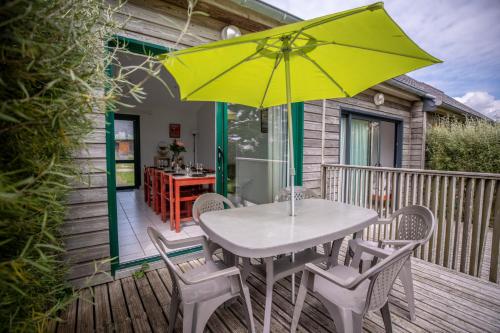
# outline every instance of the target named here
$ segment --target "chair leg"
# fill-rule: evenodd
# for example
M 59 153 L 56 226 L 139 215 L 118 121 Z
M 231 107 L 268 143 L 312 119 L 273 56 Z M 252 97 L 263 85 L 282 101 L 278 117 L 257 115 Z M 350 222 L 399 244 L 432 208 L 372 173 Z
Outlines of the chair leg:
M 176 291 L 174 291 L 172 295 L 170 306 L 169 314 L 168 321 L 169 319 L 168 333 L 173 333 L 175 328 L 175 323 L 177 318 L 177 314 L 180 301 Z
M 362 316 L 347 309 L 342 309 L 331 303 L 327 300 L 320 297 L 320 300 L 327 309 L 334 322 L 336 332 L 355 333 L 361 333 L 362 331 L 363 318 Z
M 195 311 L 196 305 L 192 303 L 190 304 L 184 304 L 183 307 L 183 333 L 194 333 L 196 316 Z
M 308 281 L 310 273 L 308 271 L 304 271 L 303 275 L 302 273 L 301 283 L 297 296 L 294 309 L 290 332 L 295 333 L 297 329 L 305 298 L 307 294 L 307 289 Z
M 247 325 L 247 329 L 249 333 L 255 333 L 255 327 L 253 317 L 253 313 L 252 309 L 251 300 L 248 288 L 243 282 L 243 281 L 240 276 L 239 281 L 240 279 L 240 295 L 242 299 L 243 303 L 243 309 L 245 318 Z
M 386 333 L 392 333 L 392 324 L 390 315 L 389 302 L 387 301 L 385 305 L 380 309 L 384 324 Z
M 405 295 L 407 301 L 410 318 L 411 322 L 415 320 L 415 311 L 414 292 L 412 275 L 411 268 L 411 257 L 405 263 L 402 268 L 399 274 L 399 277 L 402 283 L 404 289 Z
M 263 333 L 269 333 L 271 324 L 272 303 L 273 291 L 274 280 L 274 276 L 273 257 L 267 257 L 264 259 L 266 267 L 266 297 L 265 308 L 263 328 Z

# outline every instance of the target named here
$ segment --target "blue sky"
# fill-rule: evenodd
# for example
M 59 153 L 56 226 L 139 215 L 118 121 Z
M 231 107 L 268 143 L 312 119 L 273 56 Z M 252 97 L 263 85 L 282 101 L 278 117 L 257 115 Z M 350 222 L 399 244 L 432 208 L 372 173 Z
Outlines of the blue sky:
M 409 73 L 412 77 L 432 85 L 477 110 L 500 120 L 500 0 L 388 0 L 384 2 L 387 11 L 413 40 L 428 52 L 445 61 L 443 63 Z M 266 0 L 264 1 L 300 17 L 306 19 L 369 4 L 376 1 L 358 0 Z

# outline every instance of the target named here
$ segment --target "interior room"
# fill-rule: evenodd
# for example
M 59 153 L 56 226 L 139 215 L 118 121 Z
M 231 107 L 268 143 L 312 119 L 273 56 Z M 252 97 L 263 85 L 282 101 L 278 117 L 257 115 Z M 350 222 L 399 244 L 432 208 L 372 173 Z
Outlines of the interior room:
M 151 198 L 153 187 L 149 171 L 172 169 L 172 165 L 178 166 L 176 172 L 187 172 L 187 166 L 192 166 L 192 170 L 202 171 L 209 176 L 215 168 L 215 103 L 205 102 L 180 102 L 177 84 L 173 78 L 166 70 L 162 68 L 160 78 L 171 90 L 174 96 L 169 94 L 162 82 L 154 78 L 148 78 L 143 87 L 146 94 L 144 100 L 139 102 L 131 98 L 120 100 L 121 104 L 115 114 L 115 142 L 116 188 L 119 249 L 120 262 L 126 262 L 152 256 L 157 254 L 147 234 L 147 227 L 151 225 L 164 234 L 167 239 L 176 239 L 200 235 L 202 231 L 193 221 L 189 222 L 189 214 L 182 212 L 184 221 L 178 231 L 172 230 L 170 214 L 163 216 Z M 144 60 L 144 56 L 125 53 L 119 53 L 118 58 L 122 66 L 140 65 Z M 142 82 L 148 75 L 142 71 L 137 71 L 131 78 L 131 82 Z M 170 148 L 175 141 L 182 150 L 177 157 Z M 183 210 L 188 211 L 190 207 L 187 207 Z M 208 190 L 214 190 L 212 185 Z M 182 165 L 185 169 L 179 169 Z

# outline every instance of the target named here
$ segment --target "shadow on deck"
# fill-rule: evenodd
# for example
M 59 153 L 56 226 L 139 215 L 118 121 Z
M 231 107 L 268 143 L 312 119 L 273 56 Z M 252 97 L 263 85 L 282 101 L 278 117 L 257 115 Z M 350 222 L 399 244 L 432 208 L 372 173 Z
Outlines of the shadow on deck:
M 500 332 L 500 286 L 465 274 L 460 273 L 412 257 L 417 317 L 414 322 L 409 322 L 404 293 L 398 279 L 390 295 L 390 308 L 394 332 Z M 130 277 L 122 278 L 109 283 L 82 290 L 80 299 L 73 303 L 63 315 L 64 322 L 57 325 L 56 332 L 166 332 L 168 325 L 168 315 L 172 286 L 167 270 L 164 268 L 147 272 L 144 278 L 136 279 Z M 291 278 L 276 282 L 274 289 L 271 332 L 289 332 L 293 306 L 291 302 Z M 335 332 L 334 324 L 325 309 L 315 297 L 308 295 L 300 320 L 299 332 Z M 207 328 L 208 332 L 247 332 L 239 300 L 227 308 L 221 307 L 209 320 Z M 265 293 L 265 279 L 261 276 L 253 274 L 248 278 L 257 332 L 261 332 L 264 313 Z M 384 332 L 382 319 L 378 312 L 366 315 L 364 322 L 364 331 L 373 332 Z M 183 271 L 204 263 L 202 259 L 197 259 L 179 265 Z M 175 332 L 182 332 L 182 319 L 178 318 Z

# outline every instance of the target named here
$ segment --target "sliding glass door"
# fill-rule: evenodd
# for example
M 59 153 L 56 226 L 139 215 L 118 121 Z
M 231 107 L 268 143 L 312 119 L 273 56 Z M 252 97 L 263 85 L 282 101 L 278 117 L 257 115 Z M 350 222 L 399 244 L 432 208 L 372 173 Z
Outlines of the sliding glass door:
M 115 148 L 116 183 L 117 189 L 128 189 L 139 188 L 141 183 L 140 170 L 139 116 L 119 114 L 115 114 L 114 128 Z
M 399 143 L 401 126 L 400 122 L 391 119 L 379 118 L 351 113 L 343 113 L 341 118 L 340 139 L 341 143 L 340 160 L 342 164 L 347 164 L 365 166 L 375 166 L 392 167 L 397 166 L 400 159 Z
M 281 106 L 263 109 L 262 110 L 238 104 L 224 104 L 224 107 L 219 109 L 223 119 L 218 122 L 219 139 L 218 150 L 218 191 L 224 194 L 237 205 L 260 204 L 272 202 L 281 189 L 289 185 L 288 162 L 289 164 L 287 113 L 285 106 Z M 294 116 L 301 119 L 294 119 L 294 143 L 301 146 L 295 148 L 295 154 L 299 155 L 295 162 L 300 181 L 302 168 L 298 166 L 302 159 L 302 119 L 303 105 L 294 105 Z

